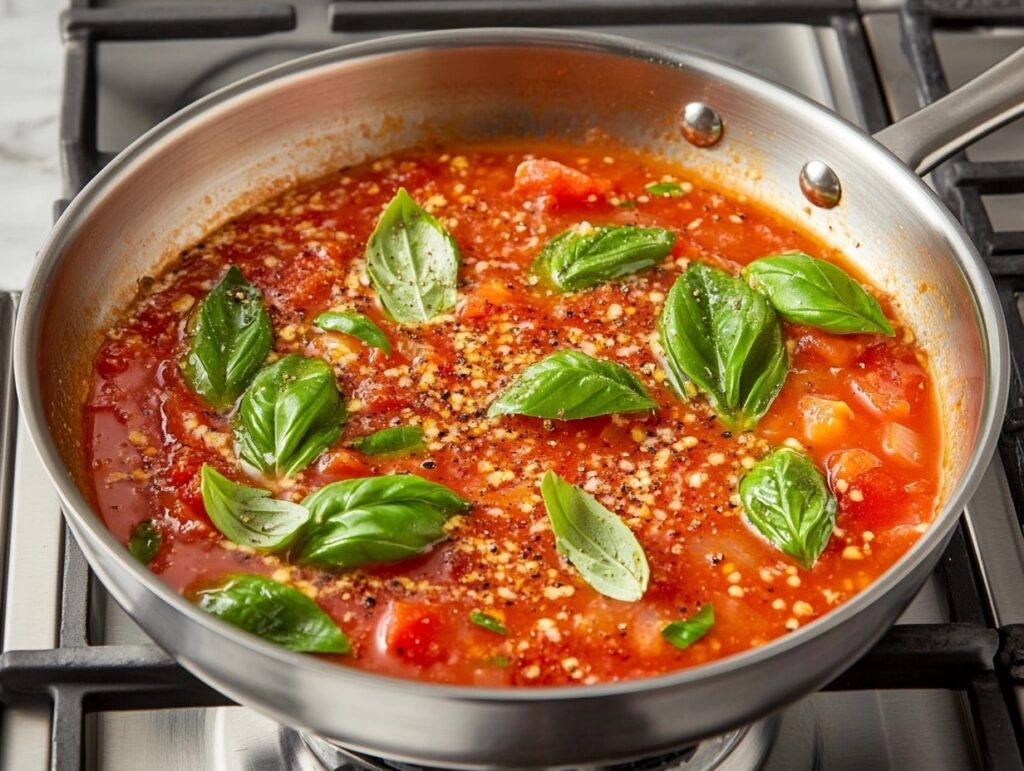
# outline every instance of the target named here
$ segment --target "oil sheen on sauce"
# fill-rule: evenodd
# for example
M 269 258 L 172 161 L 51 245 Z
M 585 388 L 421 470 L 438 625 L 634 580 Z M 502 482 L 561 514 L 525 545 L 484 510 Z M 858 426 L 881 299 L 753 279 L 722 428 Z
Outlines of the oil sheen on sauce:
M 650 676 L 715 660 L 785 635 L 833 609 L 869 584 L 904 553 L 933 519 L 943 438 L 926 361 L 884 297 L 879 297 L 897 336 L 837 335 L 784 324 L 791 371 L 782 392 L 754 432 L 730 434 L 701 400 L 683 403 L 671 390 L 650 342 L 667 292 L 684 267 L 695 260 L 734 272 L 759 256 L 798 249 L 843 265 L 842 257 L 756 203 L 710 188 L 689 171 L 616 147 L 543 143 L 420 150 L 341 170 L 257 206 L 181 254 L 162 274 L 142 282 L 138 299 L 111 329 L 95 360 L 94 378 L 83 414 L 96 503 L 109 529 L 125 543 L 138 521 L 153 518 L 164 540 L 150 568 L 177 591 L 239 571 L 271 576 L 313 596 L 352 640 L 352 654 L 333 657 L 339 664 L 430 681 L 494 686 L 593 683 Z M 272 486 L 244 471 L 235 456 L 228 419 L 209 410 L 187 387 L 179 369 L 187 318 L 230 263 L 262 291 L 275 328 L 274 352 L 317 356 L 332 364 L 351 415 L 340 440 L 303 473 L 271 489 L 297 500 L 330 481 L 406 471 L 445 484 L 474 503 L 470 512 L 449 522 L 450 539 L 413 561 L 336 573 L 298 566 L 235 546 L 214 529 L 204 512 L 197 473 L 204 462 L 239 482 Z M 419 328 L 388 321 L 364 273 L 364 246 L 384 206 L 402 185 L 449 230 L 463 254 L 456 310 Z M 803 448 L 826 474 L 839 503 L 837 527 L 814 569 L 801 570 L 745 523 L 736 493 L 737 478 L 771 449 L 785 444 Z M 563 348 L 622 363 L 641 379 L 659 411 L 562 422 L 523 417 L 485 418 L 487 404 L 526 366 Z M 650 587 L 638 603 L 619 602 L 597 594 L 557 552 L 537 484 L 548 468 L 588 491 L 632 528 L 651 564 Z M 553 295 L 529 276 L 529 264 L 548 238 L 580 223 L 661 226 L 677 234 L 673 253 L 659 268 L 576 294 Z M 350 448 L 353 439 L 392 425 L 421 425 L 429 448 L 425 454 L 402 458 L 367 457 Z M 313 328 L 312 319 L 329 308 L 365 312 L 385 330 L 394 348 L 390 358 L 350 337 Z M 672 647 L 659 634 L 666 623 L 691 614 L 712 602 L 717 623 L 707 636 L 684 651 Z M 579 178 L 514 185 L 516 167 L 528 158 L 552 159 L 582 172 Z M 499 618 L 509 632 L 499 636 L 468 621 L 475 609 Z M 645 187 L 664 178 L 680 183 L 683 196 L 650 195 Z

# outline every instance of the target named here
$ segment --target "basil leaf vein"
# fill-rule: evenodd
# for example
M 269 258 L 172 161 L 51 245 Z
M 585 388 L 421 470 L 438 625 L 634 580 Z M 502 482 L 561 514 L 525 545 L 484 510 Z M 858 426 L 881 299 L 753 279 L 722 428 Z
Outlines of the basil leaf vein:
M 263 362 L 270 350 L 273 336 L 271 321 L 262 301 L 262 293 L 247 281 L 237 267 L 231 266 L 220 281 L 201 302 L 189 320 L 188 331 L 188 349 L 180 367 L 191 390 L 217 409 L 225 409 L 236 400 Z
M 313 493 L 302 502 L 312 515 L 307 529 L 291 551 L 295 562 L 327 568 L 350 568 L 365 564 L 394 562 L 421 554 L 448 536 L 443 526 L 451 516 L 468 510 L 469 502 L 444 486 L 413 475 L 388 475 L 347 480 L 330 484 Z
M 508 630 L 498 619 L 491 615 L 480 611 L 472 611 L 469 616 L 470 621 L 474 624 L 494 633 L 501 635 L 508 635 Z
M 238 574 L 229 577 L 218 585 L 197 591 L 196 600 L 201 609 L 243 630 L 295 651 L 304 652 L 344 654 L 350 651 L 350 641 L 331 618 L 310 598 L 293 588 L 281 583 L 256 575 Z
M 262 370 L 244 394 L 233 427 L 242 458 L 256 468 L 265 473 L 292 475 L 302 470 L 337 439 L 347 419 L 345 405 L 338 390 L 333 370 L 323 360 L 290 354 Z
M 541 493 L 554 533 L 558 550 L 573 564 L 587 583 L 601 594 L 621 601 L 637 601 L 643 596 L 649 581 L 649 567 L 643 549 L 632 532 L 619 517 L 609 511 L 583 490 L 567 482 L 549 469 L 542 480 Z
M 782 387 L 788 372 L 788 363 L 779 321 L 769 303 L 742 281 L 723 271 L 695 262 L 676 281 L 669 293 L 658 323 L 661 346 L 664 350 L 668 380 L 679 395 L 686 401 L 695 395 L 693 385 L 705 394 L 712 407 L 728 426 L 741 429 L 751 429 L 768 409 Z
M 487 416 L 492 417 L 509 414 L 518 414 L 548 419 L 569 420 L 612 414 L 656 409 L 657 405 L 649 396 L 644 386 L 628 369 L 614 362 L 596 359 L 577 351 L 560 351 L 526 368 L 489 407 Z
M 211 466 L 204 464 L 201 471 L 201 493 L 205 509 L 210 519 L 220 532 L 233 542 L 260 550 L 272 551 L 287 546 L 294 538 L 310 517 L 309 511 L 301 505 L 290 501 L 271 498 L 270 491 L 236 483 L 225 477 Z
M 836 521 L 837 502 L 827 485 L 824 475 L 806 456 L 789 448 L 780 448 L 762 459 L 739 482 L 739 492 L 747 519 L 771 544 L 794 559 L 805 568 L 810 569 L 827 545 Z
M 149 565 L 156 556 L 162 543 L 162 535 L 150 518 L 138 523 L 133 529 L 128 543 L 128 547 L 133 556 L 145 565 Z
M 765 295 L 775 309 L 785 320 L 818 328 L 837 334 L 866 333 L 879 333 L 892 337 L 894 332 L 878 301 L 841 268 L 801 252 L 793 252 L 760 258 L 750 263 L 743 272 L 750 285 Z
M 662 629 L 661 635 L 675 647 L 681 650 L 685 649 L 705 636 L 715 623 L 713 606 L 709 603 L 701 607 L 697 613 L 686 619 L 671 622 Z
M 383 330 L 369 318 L 363 314 L 352 312 L 333 311 L 321 313 L 314 321 L 315 326 L 325 331 L 339 332 L 353 336 L 359 339 L 369 346 L 383 350 L 386 355 L 391 355 L 391 345 Z
M 556 236 L 545 245 L 532 264 L 531 270 L 548 284 L 561 292 L 577 291 L 648 269 L 657 265 L 669 254 L 675 242 L 674 232 L 659 228 L 644 228 L 633 226 L 599 226 L 585 234 L 575 230 L 568 230 Z
M 425 451 L 427 447 L 423 440 L 423 429 L 418 426 L 403 426 L 383 429 L 374 433 L 355 440 L 352 446 L 361 453 L 372 456 L 406 454 L 411 454 Z
M 384 306 L 397 322 L 411 324 L 422 323 L 454 307 L 457 297 L 457 277 L 460 255 L 456 244 L 437 219 L 423 209 L 401 188 L 385 209 L 367 243 L 365 254 L 368 275 Z

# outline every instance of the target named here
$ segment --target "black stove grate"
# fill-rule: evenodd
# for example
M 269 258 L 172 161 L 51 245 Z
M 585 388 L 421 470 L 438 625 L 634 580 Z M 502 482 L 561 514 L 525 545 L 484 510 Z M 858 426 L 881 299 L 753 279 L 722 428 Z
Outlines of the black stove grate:
M 1020 718 L 1009 687 L 1024 682 L 1024 626 L 996 629 L 987 613 L 983 585 L 963 528 L 958 528 L 939 568 L 949 589 L 952 623 L 896 626 L 862 659 L 827 687 L 833 690 L 920 688 L 962 691 L 967 698 L 981 762 L 986 769 L 1023 769 Z M 9 651 L 0 655 L 0 705 L 45 700 L 52 705 L 51 769 L 73 771 L 88 765 L 84 740 L 85 716 L 92 712 L 225 705 L 232 702 L 190 675 L 155 646 L 89 645 L 89 624 L 95 580 L 70 532 L 64 529 L 59 647 L 47 650 Z M 579 0 L 379 0 L 342 0 L 330 3 L 323 21 L 335 32 L 425 29 L 476 26 L 525 26 L 791 22 L 834 29 L 852 81 L 861 122 L 872 132 L 891 122 L 855 0 L 607 0 L 597 3 Z M 74 0 L 61 20 L 65 44 L 65 80 L 60 130 L 66 199 L 74 196 L 111 157 L 97 149 L 97 44 L 108 42 L 256 36 L 295 29 L 296 13 L 292 4 L 264 3 L 98 8 L 86 0 Z M 1024 363 L 1024 325 L 1017 311 L 1017 296 L 1024 291 L 1024 232 L 995 232 L 985 212 L 980 196 L 1024 192 L 1024 161 L 974 164 L 961 154 L 933 175 L 940 193 L 968 230 L 995 275 L 1013 339 L 1014 377 L 1011 406 L 1001 446 L 1018 512 L 1024 512 L 1024 388 L 1019 367 Z M 933 33 L 935 29 L 1000 25 L 1024 26 L 1024 9 L 1017 0 L 985 0 L 971 4 L 956 0 L 912 0 L 902 14 L 905 45 L 926 103 L 949 90 L 940 69 Z M 0 499 L 9 502 L 16 409 L 9 367 L 16 295 L 0 296 L 0 354 L 9 366 L 0 369 Z M 8 540 L 6 530 L 0 529 L 0 546 Z

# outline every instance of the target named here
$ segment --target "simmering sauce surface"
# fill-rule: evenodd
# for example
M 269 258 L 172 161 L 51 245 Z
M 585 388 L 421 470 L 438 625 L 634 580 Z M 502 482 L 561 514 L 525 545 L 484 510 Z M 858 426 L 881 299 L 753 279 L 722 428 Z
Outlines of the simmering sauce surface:
M 98 355 L 84 419 L 96 504 L 110 530 L 125 543 L 140 520 L 153 519 L 163 542 L 150 568 L 180 592 L 238 571 L 271 576 L 313 597 L 353 642 L 350 655 L 330 657 L 340 664 L 430 681 L 487 685 L 595 683 L 648 676 L 699 664 L 764 644 L 828 612 L 868 585 L 908 549 L 933 518 L 943 441 L 926 361 L 883 297 L 878 297 L 897 335 L 836 335 L 784 323 L 791 372 L 779 397 L 753 432 L 729 433 L 701 398 L 686 404 L 672 392 L 651 343 L 667 291 L 693 260 L 735 272 L 754 258 L 798 249 L 843 266 L 842 258 L 756 203 L 710 188 L 685 170 L 611 146 L 536 144 L 413 151 L 338 172 L 259 205 L 190 249 L 156 279 L 145 278 L 129 313 L 112 327 Z M 271 357 L 296 352 L 330 362 L 351 415 L 340 439 L 305 471 L 281 483 L 244 471 L 233 446 L 229 417 L 211 410 L 188 389 L 178 365 L 186 346 L 186 320 L 230 264 L 262 291 L 276 332 Z M 233 545 L 213 527 L 204 510 L 197 474 L 205 462 L 229 477 L 295 500 L 332 481 L 405 471 L 444 484 L 472 502 L 471 511 L 448 522 L 449 539 L 420 557 L 394 564 L 329 573 Z M 418 328 L 389 321 L 365 276 L 364 248 L 381 212 L 400 186 L 442 222 L 462 251 L 456 310 Z M 745 522 L 736 491 L 738 478 L 769 451 L 783 445 L 802 448 L 825 473 L 838 502 L 837 526 L 813 569 L 800 569 Z M 659 408 L 655 411 L 562 422 L 526 417 L 485 418 L 486 407 L 526 366 L 565 348 L 621 363 L 641 379 Z M 548 468 L 590 493 L 632 529 L 650 562 L 651 582 L 641 601 L 627 603 L 601 596 L 558 554 L 538 486 Z M 555 295 L 531 277 L 528 266 L 548 239 L 582 223 L 663 226 L 677 235 L 671 255 L 657 268 L 582 292 Z M 368 457 L 351 448 L 352 440 L 392 425 L 422 425 L 429 451 L 410 457 Z M 311 321 L 329 308 L 362 312 L 378 323 L 392 342 L 391 356 L 342 334 L 320 332 Z M 660 635 L 666 623 L 690 616 L 707 602 L 714 605 L 716 624 L 703 639 L 680 651 Z M 552 159 L 583 173 L 579 178 L 514 181 L 517 166 L 528 158 Z M 504 637 L 469 622 L 471 611 L 488 612 L 508 629 Z M 665 177 L 680 183 L 686 195 L 664 198 L 644 190 Z

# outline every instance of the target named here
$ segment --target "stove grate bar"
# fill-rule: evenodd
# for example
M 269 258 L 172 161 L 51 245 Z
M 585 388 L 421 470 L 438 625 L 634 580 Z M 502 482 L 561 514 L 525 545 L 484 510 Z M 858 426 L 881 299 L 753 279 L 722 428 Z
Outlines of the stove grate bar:
M 296 13 L 293 4 L 269 3 L 228 4 L 224 3 L 187 6 L 159 6 L 92 8 L 73 8 L 63 12 L 60 19 L 61 30 L 65 40 L 87 36 L 96 41 L 132 41 L 240 37 L 252 36 L 292 30 L 296 23 Z
M 11 460 L 14 455 L 17 440 L 18 408 L 13 375 L 13 339 L 20 294 L 0 292 L 0 598 L 6 597 L 8 555 L 13 509 L 14 464 Z M 4 614 L 0 614 L 0 640 L 4 634 Z
M 976 189 L 979 194 L 1015 194 L 1024 193 L 1024 160 L 1005 160 L 1001 161 L 969 162 L 952 162 L 949 172 L 951 184 L 959 186 L 970 186 Z
M 928 15 L 946 29 L 972 28 L 979 25 L 996 26 L 1014 26 L 1024 24 L 1024 7 L 1019 0 L 972 0 L 968 3 L 961 0 L 911 0 L 907 4 L 907 8 L 919 13 Z
M 65 687 L 83 689 L 89 697 L 89 711 L 110 710 L 161 709 L 173 705 L 208 706 L 231 705 L 232 701 L 193 676 L 155 645 L 77 645 L 52 649 L 8 651 L 0 655 L 0 702 L 8 704 L 49 696 Z M 872 650 L 825 688 L 833 691 L 914 689 L 965 690 L 976 677 L 995 671 L 995 657 L 1008 654 L 1000 649 L 1000 635 L 994 628 L 968 623 L 908 624 L 892 627 Z M 1024 673 L 1024 659 L 1016 665 Z
M 123 711 L 145 709 L 162 709 L 174 706 L 221 706 L 234 704 L 230 699 L 191 675 L 156 645 L 103 645 L 97 646 L 79 646 L 37 650 L 13 650 L 0 654 L 0 703 L 11 704 L 52 696 L 63 689 L 80 689 L 88 698 L 88 711 Z
M 535 0 L 509 0 L 499 3 L 488 0 L 338 0 L 327 7 L 332 31 L 379 31 L 401 29 L 438 29 L 479 26 L 582 26 L 638 24 L 790 23 L 820 25 L 829 24 L 833 15 L 839 13 L 856 14 L 856 4 L 850 0 L 778 0 L 769 4 L 753 0 L 628 0 L 597 2 L 590 0 L 555 0 L 541 4 Z
M 95 51 L 97 43 L 108 41 L 137 41 L 235 37 L 262 35 L 294 29 L 296 22 L 295 8 L 292 4 L 252 3 L 244 5 L 220 3 L 203 5 L 96 8 L 76 5 L 61 14 L 60 25 L 65 44 L 64 88 L 60 120 L 60 145 L 65 199 L 72 199 L 109 160 L 109 156 L 98 151 L 96 138 L 97 114 Z

